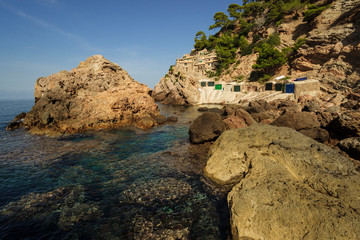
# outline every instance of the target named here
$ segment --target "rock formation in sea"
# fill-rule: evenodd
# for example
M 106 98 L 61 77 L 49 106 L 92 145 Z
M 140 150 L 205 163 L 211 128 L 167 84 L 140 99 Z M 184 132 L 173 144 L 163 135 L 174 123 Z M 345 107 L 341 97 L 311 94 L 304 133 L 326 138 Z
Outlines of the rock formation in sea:
M 132 125 L 143 129 L 147 129 L 157 124 L 154 118 L 160 114 L 157 105 L 151 97 L 151 89 L 145 85 L 137 82 L 124 70 L 119 66 L 99 55 L 95 55 L 80 63 L 78 67 L 70 71 L 63 71 L 51 75 L 47 77 L 42 77 L 37 80 L 35 86 L 35 104 L 31 110 L 26 116 L 23 122 L 24 126 L 29 129 L 31 133 L 49 135 L 71 133 L 75 133 L 90 129 L 100 129 L 113 128 L 128 125 Z
M 210 150 L 210 157 L 204 170 L 207 177 L 220 185 L 234 186 L 228 195 L 228 203 L 231 217 L 230 221 L 233 239 L 340 239 L 358 239 L 360 232 L 358 224 L 360 217 L 360 173 L 356 171 L 353 165 L 348 159 L 329 147 L 315 141 L 289 128 L 279 127 L 261 124 L 254 124 L 248 127 L 226 131 L 217 140 Z
M 194 40 L 206 45 L 213 42 L 224 45 L 218 51 L 216 47 L 211 46 L 219 56 L 215 60 L 211 58 L 213 51 L 207 54 L 200 51 L 192 51 L 181 59 L 177 59 L 176 63 L 154 88 L 153 96 L 156 100 L 166 104 L 187 105 L 202 104 L 205 98 L 214 99 L 218 94 L 214 92 L 202 96 L 205 90 L 201 88 L 200 80 L 206 79 L 215 82 L 219 81 L 245 83 L 257 74 L 252 66 L 256 63 L 259 55 L 258 51 L 254 51 L 254 46 L 260 47 L 261 42 L 270 42 L 270 36 L 275 40 L 278 35 L 279 41 L 274 48 L 286 52 L 292 51 L 291 55 L 284 64 L 272 73 L 272 81 L 277 76 L 284 75 L 292 79 L 305 76 L 319 80 L 324 93 L 336 91 L 351 91 L 359 89 L 360 75 L 360 63 L 358 59 L 360 52 L 360 20 L 359 0 L 330 0 L 328 1 L 313 1 L 308 5 L 298 3 L 296 11 L 292 9 L 291 3 L 276 3 L 285 5 L 290 9 L 284 12 L 274 20 L 272 16 L 281 10 L 276 8 L 275 3 L 273 8 L 268 6 L 265 2 L 257 1 L 248 3 L 249 7 L 243 7 L 241 17 L 225 26 L 218 22 L 221 26 L 219 32 L 207 40 L 204 34 L 206 41 L 200 40 L 201 34 Z M 234 47 L 226 44 L 229 39 L 220 37 L 230 31 L 235 40 L 242 41 L 243 45 L 234 46 L 235 58 L 227 58 L 232 52 L 223 53 L 227 48 Z M 211 69 L 214 63 L 221 65 L 229 59 L 230 64 L 222 69 Z M 233 99 L 223 99 L 225 103 Z M 250 5 L 254 5 L 253 9 Z

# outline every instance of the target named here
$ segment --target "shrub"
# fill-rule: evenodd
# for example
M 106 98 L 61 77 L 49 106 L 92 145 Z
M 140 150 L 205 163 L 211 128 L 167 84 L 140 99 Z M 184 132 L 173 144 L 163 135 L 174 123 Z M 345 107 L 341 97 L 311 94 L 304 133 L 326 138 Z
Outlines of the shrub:
M 306 38 L 298 38 L 295 43 L 293 49 L 295 50 L 293 51 L 298 51 L 299 48 L 300 50 L 301 46 L 303 46 L 306 42 Z
M 236 39 L 236 43 L 235 45 L 242 50 L 243 49 L 247 48 L 249 45 L 249 44 L 245 36 L 243 35 L 241 36 L 240 37 Z
M 280 35 L 277 33 L 273 33 L 275 34 L 270 35 L 267 41 L 268 44 L 272 46 L 279 46 L 281 42 Z
M 309 5 L 307 10 L 304 13 L 304 17 L 303 21 L 308 23 L 310 22 L 318 16 L 326 9 L 331 5 L 320 6 L 312 4 L 310 5 Z

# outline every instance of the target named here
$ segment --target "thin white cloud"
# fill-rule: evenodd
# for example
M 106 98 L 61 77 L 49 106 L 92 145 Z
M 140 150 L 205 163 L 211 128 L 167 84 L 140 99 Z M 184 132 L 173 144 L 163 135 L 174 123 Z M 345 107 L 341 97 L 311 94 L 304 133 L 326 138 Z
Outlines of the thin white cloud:
M 1 0 L 0 1 L 0 6 L 1 6 L 5 8 L 19 16 L 44 28 L 58 33 L 59 34 L 64 36 L 75 41 L 86 48 L 90 50 L 94 51 L 98 50 L 85 41 L 84 39 L 77 35 L 63 30 L 47 22 L 28 14 L 18 9 L 13 6 L 6 3 Z M 51 2 L 55 2 L 58 0 L 46 0 Z
M 115 52 L 122 56 L 127 57 L 131 57 L 135 58 L 139 56 L 139 47 L 111 48 L 112 49 L 104 48 L 99 48 L 95 47 L 90 44 L 80 36 L 61 29 L 52 24 L 31 15 L 7 3 L 2 0 L 0 0 L 0 6 L 12 12 L 18 16 L 37 25 L 41 27 L 57 33 L 74 41 L 89 51 L 99 53 L 111 53 Z M 53 3 L 56 3 L 60 0 L 42 0 Z

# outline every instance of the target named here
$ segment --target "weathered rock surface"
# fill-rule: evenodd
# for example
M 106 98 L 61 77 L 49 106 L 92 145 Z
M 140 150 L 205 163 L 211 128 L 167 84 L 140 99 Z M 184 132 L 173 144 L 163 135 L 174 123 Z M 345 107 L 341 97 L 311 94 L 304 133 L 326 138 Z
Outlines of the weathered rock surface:
M 29 128 L 32 133 L 50 135 L 68 133 L 74 133 L 89 129 L 97 129 L 112 128 L 127 125 L 133 125 L 137 127 L 146 129 L 152 127 L 157 122 L 152 118 L 159 114 L 158 107 L 150 95 L 151 91 L 148 87 L 137 82 L 126 73 L 122 68 L 99 55 L 95 55 L 80 63 L 78 67 L 70 71 L 63 71 L 37 80 L 35 86 L 35 104 L 31 111 L 27 114 L 24 123 L 25 127 Z
M 194 121 L 192 125 L 190 126 L 189 131 L 190 141 L 193 143 L 197 144 L 211 141 L 216 140 L 216 138 L 220 136 L 225 130 L 225 124 L 222 119 L 220 115 L 215 113 L 209 112 L 205 112 L 196 119 Z
M 272 123 L 272 125 L 282 127 L 289 127 L 297 131 L 307 129 L 318 128 L 320 127 L 320 123 L 318 122 L 317 117 L 314 113 L 306 112 L 289 112 L 291 113 L 286 113 L 281 116 Z
M 348 1 L 344 0 L 338 0 L 333 2 L 329 8 L 316 18 L 313 24 L 313 29 L 306 34 L 306 44 L 299 51 L 299 55 L 292 65 L 293 70 L 305 72 L 306 76 L 313 76 L 322 79 L 323 83 L 327 83 L 336 89 L 358 88 L 358 82 L 360 78 L 359 71 L 359 62 L 355 59 L 360 50 L 359 46 L 360 33 L 359 28 L 360 22 L 359 20 L 360 12 L 359 8 L 360 0 L 354 0 Z M 298 32 L 295 29 L 294 33 Z
M 198 87 L 197 81 L 193 77 L 189 76 L 180 76 L 168 73 L 166 77 L 161 78 L 158 84 L 154 88 L 154 92 L 153 90 L 152 96 L 156 101 L 160 101 L 164 104 L 179 105 L 193 105 L 198 103 L 200 95 L 197 87 Z
M 206 176 L 215 182 L 222 185 L 230 184 L 235 185 L 228 196 L 228 202 L 231 213 L 231 228 L 234 239 L 358 239 L 360 232 L 358 224 L 360 217 L 360 174 L 356 172 L 351 162 L 330 148 L 311 139 L 289 128 L 281 128 L 268 125 L 257 124 L 249 127 L 224 132 L 215 143 L 210 151 L 210 157 L 204 170 Z
M 257 123 L 248 112 L 242 109 L 240 109 L 236 111 L 230 116 L 224 120 L 226 127 L 226 129 L 233 129 L 245 127 Z

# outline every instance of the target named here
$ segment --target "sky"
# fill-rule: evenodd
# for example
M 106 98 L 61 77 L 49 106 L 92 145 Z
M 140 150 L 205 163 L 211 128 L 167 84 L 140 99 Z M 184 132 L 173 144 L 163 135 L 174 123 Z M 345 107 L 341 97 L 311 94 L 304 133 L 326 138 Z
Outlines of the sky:
M 99 54 L 111 61 L 118 64 L 124 69 L 136 80 L 153 88 L 166 73 L 171 65 L 175 64 L 176 58 L 180 58 L 185 54 L 190 52 L 193 47 L 195 34 L 201 30 L 208 34 L 215 34 L 214 30 L 208 32 L 208 28 L 213 22 L 214 13 L 221 11 L 225 12 L 231 3 L 241 4 L 241 0 L 184 0 L 180 1 L 164 0 L 103 0 L 0 0 L 0 99 L 20 98 L 27 99 L 33 98 L 35 81 L 40 77 L 44 77 L 63 70 L 69 71 L 77 66 L 82 61 L 93 55 Z

